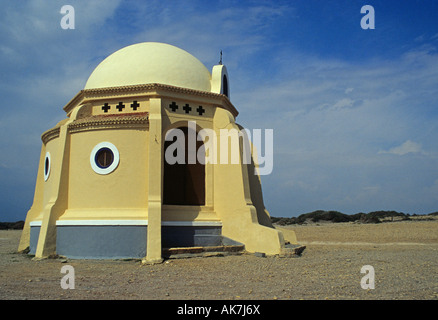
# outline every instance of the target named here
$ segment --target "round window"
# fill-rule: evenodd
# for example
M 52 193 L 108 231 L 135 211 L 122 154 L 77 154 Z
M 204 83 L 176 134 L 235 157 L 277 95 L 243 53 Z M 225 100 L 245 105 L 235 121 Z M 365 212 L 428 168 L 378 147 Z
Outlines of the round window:
M 116 147 L 112 144 L 108 142 L 101 142 L 93 148 L 90 157 L 90 162 L 91 166 L 96 173 L 101 174 L 109 174 L 117 168 L 119 161 L 119 153 Z
M 51 165 L 51 157 L 49 152 L 46 152 L 44 163 L 44 180 L 47 181 L 49 177 L 50 173 Z
M 113 163 L 114 159 L 114 155 L 110 148 L 102 148 L 100 149 L 99 149 L 95 156 L 95 162 L 99 167 L 103 169 L 107 168 Z

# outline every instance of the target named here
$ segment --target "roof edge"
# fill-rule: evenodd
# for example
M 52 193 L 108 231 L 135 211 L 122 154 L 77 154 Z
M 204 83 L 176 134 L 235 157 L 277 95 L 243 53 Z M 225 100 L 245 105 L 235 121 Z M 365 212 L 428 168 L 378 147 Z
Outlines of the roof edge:
M 146 93 L 149 91 L 167 91 L 185 94 L 188 94 L 220 100 L 221 104 L 225 105 L 227 110 L 231 112 L 235 118 L 238 116 L 238 111 L 230 101 L 226 95 L 217 93 L 185 88 L 162 84 L 156 83 L 150 84 L 132 85 L 115 87 L 95 88 L 80 90 L 62 109 L 68 114 L 82 101 L 89 99 L 95 98 L 100 96 L 103 97 L 110 95 L 129 93 Z M 155 95 L 160 95 L 160 93 L 155 93 Z

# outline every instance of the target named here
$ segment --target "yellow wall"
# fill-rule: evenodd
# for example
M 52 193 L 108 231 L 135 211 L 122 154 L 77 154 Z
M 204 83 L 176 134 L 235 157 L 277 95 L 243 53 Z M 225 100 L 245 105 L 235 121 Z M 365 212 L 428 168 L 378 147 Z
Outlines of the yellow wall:
M 46 182 L 48 184 L 44 191 L 43 216 L 36 251 L 36 257 L 46 257 L 56 253 L 56 222 L 67 207 L 68 195 L 69 164 L 70 140 L 67 131 L 67 125 L 60 126 L 59 138 L 52 140 L 46 144 L 46 150 L 54 154 L 51 166 L 50 176 Z
M 69 209 L 123 208 L 147 208 L 147 146 L 148 132 L 144 130 L 115 129 L 111 130 L 97 130 L 80 132 L 71 134 L 71 147 L 69 193 Z M 95 145 L 105 141 L 114 144 L 120 153 L 120 161 L 116 170 L 106 175 L 102 175 L 95 172 L 90 165 L 90 155 Z
M 42 145 L 41 151 L 36 181 L 35 188 L 33 203 L 31 207 L 26 216 L 25 224 L 21 236 L 18 251 L 22 251 L 26 249 L 29 245 L 30 239 L 30 222 L 35 221 L 42 212 L 43 207 L 44 179 L 44 162 L 46 151 L 45 145 Z
M 259 218 L 263 213 L 267 214 L 262 201 L 252 202 L 251 190 L 256 192 L 257 180 L 249 177 L 247 165 L 242 163 L 242 158 L 240 158 L 240 164 L 220 164 L 215 166 L 214 171 L 214 197 L 215 209 L 222 221 L 222 231 L 223 235 L 240 242 L 244 243 L 247 251 L 252 252 L 263 252 L 267 254 L 280 254 L 284 246 L 284 240 L 281 232 L 273 228 L 259 224 Z M 229 112 L 217 107 L 215 117 L 215 126 L 217 130 L 222 129 L 234 129 L 239 130 L 239 127 L 235 124 L 234 119 Z M 231 158 L 231 143 L 228 146 L 228 154 Z M 254 193 L 253 196 L 261 197 L 261 191 L 260 193 Z M 220 151 L 220 139 L 218 139 L 219 149 Z M 265 217 L 264 222 L 266 224 L 267 217 Z M 251 189 L 251 181 L 253 185 Z

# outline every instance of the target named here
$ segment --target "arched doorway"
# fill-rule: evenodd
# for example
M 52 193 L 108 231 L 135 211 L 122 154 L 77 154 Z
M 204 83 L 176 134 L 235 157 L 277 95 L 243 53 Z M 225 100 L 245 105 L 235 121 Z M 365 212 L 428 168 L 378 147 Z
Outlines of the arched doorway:
M 223 78 L 223 94 L 227 96 L 228 98 L 229 96 L 228 81 L 227 77 L 224 73 Z
M 172 141 L 164 141 L 164 155 L 166 151 L 171 145 L 175 148 L 174 153 L 174 158 L 178 158 L 176 152 L 184 151 L 184 157 L 180 157 L 183 163 L 176 163 L 170 164 L 165 157 L 164 162 L 163 191 L 163 205 L 187 205 L 196 206 L 205 205 L 205 165 L 199 162 L 197 157 L 198 151 L 203 145 L 203 141 L 197 141 L 195 131 L 190 136 L 188 131 L 193 129 L 186 127 L 179 127 L 183 134 L 178 139 L 178 136 L 174 136 Z M 189 163 L 189 137 L 195 136 L 196 146 L 196 153 L 191 157 L 196 159 L 195 163 Z M 184 141 L 177 141 L 183 136 Z M 177 149 L 175 144 L 179 144 Z

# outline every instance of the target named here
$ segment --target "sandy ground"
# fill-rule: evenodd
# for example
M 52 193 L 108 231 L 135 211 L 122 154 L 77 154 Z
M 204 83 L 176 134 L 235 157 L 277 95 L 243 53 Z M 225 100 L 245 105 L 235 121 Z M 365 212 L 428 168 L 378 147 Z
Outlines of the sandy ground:
M 327 224 L 286 227 L 295 231 L 300 244 L 307 245 L 301 257 L 288 258 L 270 257 L 259 257 L 249 254 L 202 258 L 172 259 L 156 265 L 143 265 L 138 261 L 104 261 L 52 259 L 35 261 L 26 255 L 16 253 L 21 231 L 0 231 L 0 300 L 17 299 L 145 299 L 164 300 L 168 299 L 213 300 L 252 300 L 293 299 L 316 300 L 331 299 L 344 300 L 393 299 L 397 300 L 406 299 L 438 300 L 438 220 L 430 221 L 412 221 L 375 224 Z M 66 265 L 74 267 L 75 289 L 62 289 L 61 284 L 61 268 Z M 369 273 L 361 273 L 361 269 L 365 264 L 374 268 L 374 289 L 362 289 L 360 280 Z

